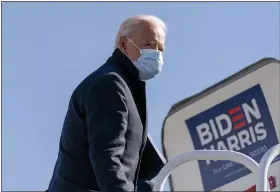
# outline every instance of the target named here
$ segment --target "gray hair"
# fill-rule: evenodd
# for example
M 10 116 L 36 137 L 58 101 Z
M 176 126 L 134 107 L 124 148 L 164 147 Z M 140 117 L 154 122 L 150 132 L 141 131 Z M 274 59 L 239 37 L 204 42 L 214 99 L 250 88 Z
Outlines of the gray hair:
M 131 37 L 132 33 L 133 33 L 136 26 L 142 21 L 147 21 L 152 23 L 156 25 L 157 27 L 162 28 L 165 34 L 164 34 L 166 37 L 167 29 L 166 24 L 160 19 L 158 17 L 151 15 L 137 15 L 139 16 L 134 16 L 127 19 L 122 23 L 117 34 L 115 41 L 115 48 L 118 48 L 119 46 L 119 42 L 121 37 L 124 36 Z

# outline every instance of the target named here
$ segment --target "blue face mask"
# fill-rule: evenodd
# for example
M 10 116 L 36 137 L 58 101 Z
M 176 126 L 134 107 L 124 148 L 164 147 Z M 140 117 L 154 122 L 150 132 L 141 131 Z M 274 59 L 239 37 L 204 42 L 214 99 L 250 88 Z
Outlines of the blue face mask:
M 163 64 L 163 57 L 162 52 L 157 50 L 151 49 L 139 49 L 130 39 L 129 41 L 137 47 L 140 51 L 140 56 L 137 61 L 134 62 L 135 65 L 139 72 L 139 78 L 142 80 L 147 80 L 151 79 L 156 76 L 161 72 Z

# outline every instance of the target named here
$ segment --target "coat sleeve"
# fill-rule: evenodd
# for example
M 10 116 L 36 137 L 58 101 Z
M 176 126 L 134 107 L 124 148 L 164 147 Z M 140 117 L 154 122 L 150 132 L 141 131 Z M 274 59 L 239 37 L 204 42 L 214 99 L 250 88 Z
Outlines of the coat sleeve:
M 123 192 L 134 191 L 134 187 L 133 182 L 129 181 L 126 176 L 120 159 L 124 152 L 126 143 L 125 136 L 127 126 L 128 110 L 126 104 L 126 95 L 124 83 L 117 75 L 105 75 L 89 92 L 85 103 L 86 105 L 86 115 L 89 146 L 89 154 L 91 162 L 99 188 L 103 192 Z

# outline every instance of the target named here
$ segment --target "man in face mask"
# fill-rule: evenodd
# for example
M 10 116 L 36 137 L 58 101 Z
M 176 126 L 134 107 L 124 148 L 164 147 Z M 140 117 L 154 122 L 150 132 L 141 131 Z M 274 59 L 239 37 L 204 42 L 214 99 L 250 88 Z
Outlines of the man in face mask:
M 144 80 L 148 80 L 154 77 L 159 74 L 162 68 L 163 64 L 163 55 L 166 31 L 165 25 L 160 20 L 157 22 L 152 22 L 148 20 L 146 22 L 145 20 L 140 22 L 131 26 L 135 26 L 130 29 L 130 33 L 125 30 L 126 25 L 122 25 L 118 36 L 122 35 L 116 43 L 118 48 L 134 63 L 139 72 L 140 79 Z
M 163 67 L 163 55 L 166 32 L 165 24 L 159 18 L 149 15 L 142 15 L 129 18 L 122 24 L 116 38 L 115 50 L 110 58 L 99 68 L 81 82 L 72 94 L 63 127 L 60 141 L 58 158 L 56 162 L 53 175 L 47 192 L 87 192 L 91 191 L 114 192 L 130 192 L 134 191 L 145 192 L 152 191 L 152 185 L 150 181 L 156 176 L 164 165 L 165 160 L 157 149 L 148 133 L 146 103 L 146 81 L 158 75 Z

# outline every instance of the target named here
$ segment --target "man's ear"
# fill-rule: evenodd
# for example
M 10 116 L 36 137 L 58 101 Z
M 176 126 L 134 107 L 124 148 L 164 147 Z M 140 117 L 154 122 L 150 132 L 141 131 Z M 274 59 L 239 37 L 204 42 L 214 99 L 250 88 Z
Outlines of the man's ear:
M 126 48 L 127 44 L 127 38 L 123 36 L 120 38 L 119 45 L 119 47 L 121 51 L 126 53 L 127 47 Z

